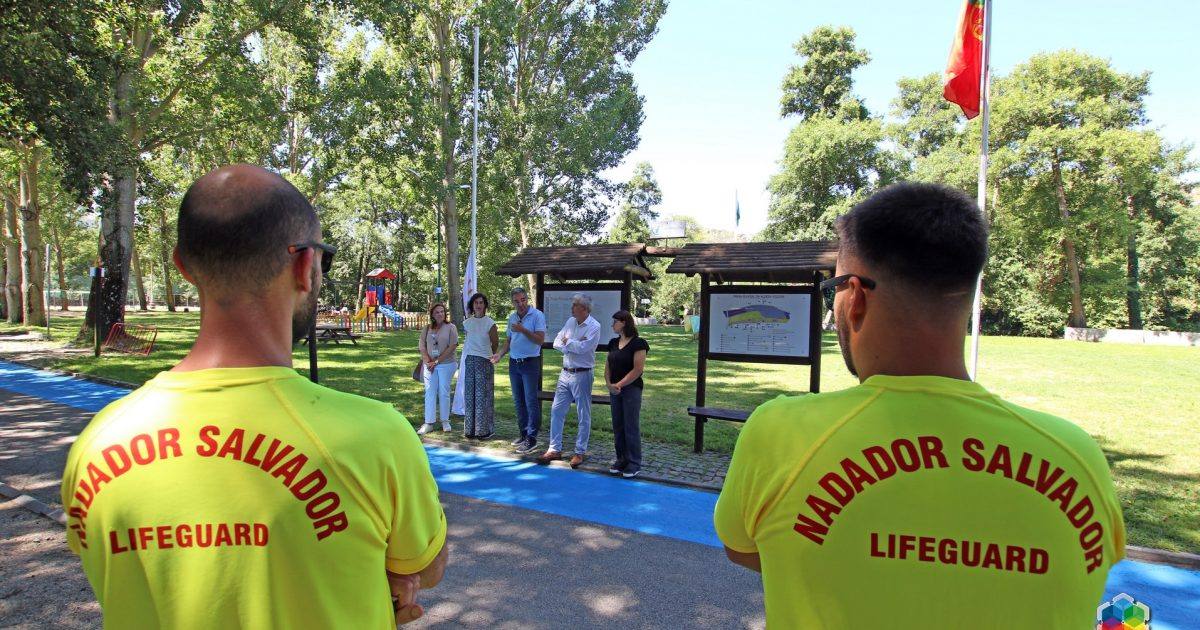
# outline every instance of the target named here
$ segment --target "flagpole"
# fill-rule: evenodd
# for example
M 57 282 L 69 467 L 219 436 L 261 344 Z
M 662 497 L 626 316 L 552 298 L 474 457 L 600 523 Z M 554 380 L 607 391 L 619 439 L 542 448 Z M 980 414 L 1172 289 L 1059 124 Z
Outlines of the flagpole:
M 474 29 L 474 81 L 473 104 L 473 136 L 472 159 L 472 201 L 471 238 L 472 248 L 476 248 L 477 184 L 478 150 L 478 111 L 479 89 L 479 44 L 480 30 L 477 25 Z
M 989 90 L 990 86 L 990 59 L 992 0 L 984 0 L 984 29 L 982 47 L 982 62 L 980 100 L 982 117 L 982 125 L 979 172 L 978 176 L 977 205 L 986 222 L 986 199 L 987 175 L 989 160 L 989 130 L 990 108 Z M 983 270 L 978 277 L 973 301 L 972 320 L 972 335 L 970 377 L 973 381 L 977 379 L 980 334 L 981 305 Z

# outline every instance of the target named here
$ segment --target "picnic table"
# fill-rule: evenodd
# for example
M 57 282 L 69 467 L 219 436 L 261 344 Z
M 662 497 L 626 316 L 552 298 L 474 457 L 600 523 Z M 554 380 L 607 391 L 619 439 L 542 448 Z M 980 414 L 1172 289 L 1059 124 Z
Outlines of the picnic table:
M 316 339 L 320 342 L 325 342 L 332 341 L 336 344 L 340 345 L 340 340 L 349 340 L 352 344 L 357 345 L 356 339 L 361 337 L 361 335 L 355 335 L 349 325 L 333 324 L 318 324 L 316 327 Z M 307 344 L 307 337 L 302 342 Z

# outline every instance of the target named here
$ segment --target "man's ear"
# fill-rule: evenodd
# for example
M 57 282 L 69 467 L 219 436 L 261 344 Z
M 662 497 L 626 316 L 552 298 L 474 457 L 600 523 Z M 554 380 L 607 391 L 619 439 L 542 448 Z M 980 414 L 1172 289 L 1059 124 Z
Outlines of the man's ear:
M 185 280 L 195 286 L 198 286 L 193 277 L 184 266 L 177 246 L 173 249 L 172 256 L 173 264 Z
M 306 293 L 313 290 L 313 285 L 312 268 L 315 248 L 311 247 L 307 247 L 297 253 L 289 268 L 297 289 Z
M 857 277 L 852 277 L 847 281 L 846 298 L 847 302 L 845 311 L 849 326 L 856 331 L 860 330 L 867 314 L 868 306 L 867 299 L 868 295 L 867 291 Z

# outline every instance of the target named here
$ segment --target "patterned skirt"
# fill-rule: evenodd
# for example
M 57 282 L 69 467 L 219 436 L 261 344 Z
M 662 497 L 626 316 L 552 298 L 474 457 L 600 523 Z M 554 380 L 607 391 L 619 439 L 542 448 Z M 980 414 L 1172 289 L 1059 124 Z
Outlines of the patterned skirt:
M 488 436 L 494 431 L 494 366 L 489 359 L 476 356 L 467 356 L 466 361 L 464 381 L 464 403 L 465 415 L 464 434 L 468 436 Z

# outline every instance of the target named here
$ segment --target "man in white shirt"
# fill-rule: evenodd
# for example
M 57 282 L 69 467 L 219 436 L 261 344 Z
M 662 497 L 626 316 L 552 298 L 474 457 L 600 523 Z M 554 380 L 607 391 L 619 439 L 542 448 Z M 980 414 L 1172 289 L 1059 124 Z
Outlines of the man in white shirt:
M 576 403 L 578 418 L 578 434 L 574 453 L 570 461 L 571 468 L 576 468 L 585 460 L 590 435 L 591 415 L 591 392 L 594 379 L 595 351 L 599 341 L 601 326 L 591 315 L 592 304 L 589 296 L 577 294 L 572 297 L 572 317 L 568 319 L 554 340 L 553 347 L 564 354 L 563 367 L 558 380 L 551 411 L 551 436 L 548 450 L 538 458 L 538 463 L 547 464 L 562 457 L 564 427 L 567 413 L 572 402 Z

